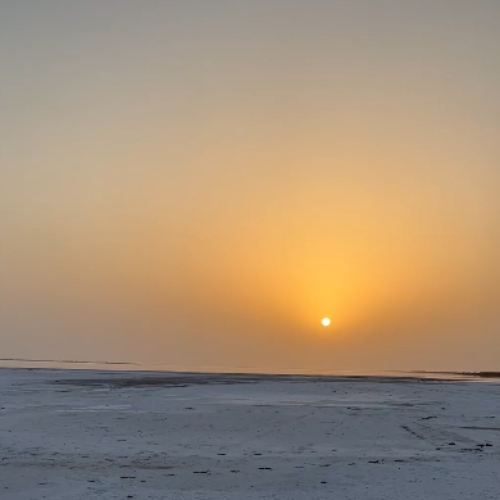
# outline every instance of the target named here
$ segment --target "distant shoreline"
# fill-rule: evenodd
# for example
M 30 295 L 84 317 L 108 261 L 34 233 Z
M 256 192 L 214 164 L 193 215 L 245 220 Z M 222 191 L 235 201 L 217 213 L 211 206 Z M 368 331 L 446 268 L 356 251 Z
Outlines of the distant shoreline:
M 43 363 L 53 363 L 76 364 L 93 364 L 116 365 L 138 365 L 137 363 L 127 362 L 96 361 L 88 360 L 68 360 L 46 359 L 41 359 L 19 358 L 0 358 L 0 362 L 20 362 Z
M 397 370 L 357 372 L 350 370 L 320 370 L 316 372 L 312 370 L 284 369 L 275 372 L 250 368 L 202 367 L 196 369 L 170 365 L 149 365 L 131 362 L 122 362 L 78 360 L 33 359 L 23 358 L 0 358 L 0 369 L 58 370 L 119 373 L 156 375 L 167 376 L 183 376 L 212 378 L 217 377 L 235 377 L 245 379 L 252 377 L 256 380 L 293 380 L 294 377 L 309 380 L 315 379 L 320 381 L 335 380 L 388 380 L 402 382 L 406 380 L 411 381 L 483 381 L 500 382 L 500 372 L 494 371 L 455 371 Z

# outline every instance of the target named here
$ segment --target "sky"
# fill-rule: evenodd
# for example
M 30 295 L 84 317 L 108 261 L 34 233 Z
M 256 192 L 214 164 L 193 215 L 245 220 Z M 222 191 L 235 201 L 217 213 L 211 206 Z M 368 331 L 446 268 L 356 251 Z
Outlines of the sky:
M 192 369 L 308 370 L 500 370 L 500 155 L 498 151 L 500 107 L 500 3 L 496 0 L 145 0 L 0 0 L 0 357 L 125 361 L 166 364 Z M 332 319 L 330 328 L 321 326 L 323 316 Z

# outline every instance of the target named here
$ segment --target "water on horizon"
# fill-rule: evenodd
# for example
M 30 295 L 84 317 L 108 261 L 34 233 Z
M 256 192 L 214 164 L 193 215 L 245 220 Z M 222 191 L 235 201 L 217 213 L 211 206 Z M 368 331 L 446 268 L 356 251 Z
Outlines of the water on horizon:
M 472 372 L 422 371 L 414 370 L 410 371 L 398 370 L 376 371 L 348 370 L 319 370 L 287 368 L 272 370 L 255 367 L 199 366 L 190 366 L 167 364 L 152 364 L 128 362 L 119 362 L 76 360 L 57 360 L 5 358 L 0 360 L 0 368 L 76 370 L 113 371 L 142 372 L 214 373 L 240 373 L 244 374 L 326 376 L 355 377 L 382 377 L 431 379 L 467 381 L 499 381 L 500 373 L 490 372 Z

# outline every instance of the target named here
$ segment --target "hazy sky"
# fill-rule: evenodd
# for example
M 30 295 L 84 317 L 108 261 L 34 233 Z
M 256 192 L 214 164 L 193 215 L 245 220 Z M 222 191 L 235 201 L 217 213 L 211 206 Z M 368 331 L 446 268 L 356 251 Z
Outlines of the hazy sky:
M 0 0 L 0 357 L 98 359 L 164 363 L 188 367 L 251 367 L 267 369 L 500 369 L 500 30 L 500 1 L 491 0 Z M 324 329 L 319 321 L 331 317 L 332 326 Z

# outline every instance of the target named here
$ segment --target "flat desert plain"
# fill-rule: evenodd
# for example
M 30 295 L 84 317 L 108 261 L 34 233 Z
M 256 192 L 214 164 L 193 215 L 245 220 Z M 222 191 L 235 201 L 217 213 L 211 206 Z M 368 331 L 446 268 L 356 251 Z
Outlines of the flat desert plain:
M 249 499 L 336 500 L 500 499 L 500 386 L 491 382 L 427 381 L 412 379 L 154 373 L 100 372 L 94 371 L 1 369 L 0 374 L 0 500 L 152 499 L 241 500 Z

